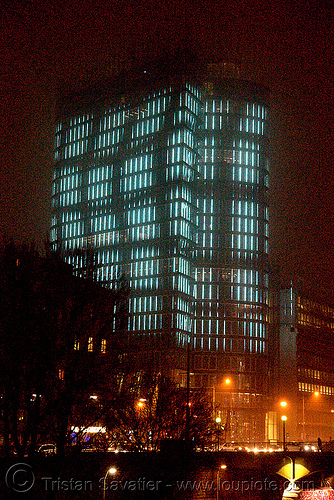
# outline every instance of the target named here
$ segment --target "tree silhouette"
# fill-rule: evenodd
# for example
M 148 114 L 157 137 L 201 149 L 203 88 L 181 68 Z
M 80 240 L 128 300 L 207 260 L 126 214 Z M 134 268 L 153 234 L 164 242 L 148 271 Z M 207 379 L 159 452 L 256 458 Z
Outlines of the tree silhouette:
M 110 439 L 110 444 L 116 448 L 120 446 L 132 451 L 159 450 L 162 440 L 167 439 L 182 440 L 186 439 L 186 414 L 187 396 L 185 388 L 179 388 L 173 380 L 158 373 L 146 372 L 138 372 L 128 376 L 117 394 L 110 395 L 113 401 L 106 401 L 106 405 L 109 410 L 104 411 L 104 420 Z M 189 435 L 191 442 L 195 445 L 206 439 L 211 418 L 211 408 L 204 394 L 200 391 L 192 391 L 190 399 L 190 416 Z
M 13 445 L 19 457 L 23 456 L 29 447 L 29 454 L 34 453 L 41 429 L 56 440 L 59 454 L 63 454 L 68 438 L 69 422 L 73 409 L 80 399 L 103 384 L 108 384 L 111 363 L 116 368 L 120 344 L 115 329 L 115 324 L 120 324 L 119 311 L 126 299 L 122 288 L 117 291 L 108 289 L 91 280 L 75 276 L 72 268 L 56 253 L 47 251 L 42 257 L 33 246 L 16 245 L 12 242 L 4 241 L 0 249 L 0 271 L 1 275 L 0 300 L 0 379 L 1 411 L 6 456 Z

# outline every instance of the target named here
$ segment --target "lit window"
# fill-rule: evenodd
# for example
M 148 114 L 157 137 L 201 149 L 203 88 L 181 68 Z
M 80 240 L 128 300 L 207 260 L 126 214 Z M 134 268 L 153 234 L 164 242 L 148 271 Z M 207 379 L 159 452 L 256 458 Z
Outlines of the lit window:
M 106 339 L 102 339 L 101 344 L 101 353 L 104 354 L 106 353 Z
M 64 380 L 65 371 L 63 369 L 59 369 L 58 376 L 60 380 Z
M 74 350 L 79 350 L 80 348 L 80 344 L 78 339 L 75 339 L 74 346 Z
M 88 352 L 92 352 L 93 350 L 93 337 L 89 337 L 88 340 Z

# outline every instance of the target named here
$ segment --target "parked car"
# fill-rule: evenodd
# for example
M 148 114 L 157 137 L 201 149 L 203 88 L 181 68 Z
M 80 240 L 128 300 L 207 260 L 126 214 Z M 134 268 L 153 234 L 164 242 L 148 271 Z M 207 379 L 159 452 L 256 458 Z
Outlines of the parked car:
M 37 452 L 42 454 L 46 456 L 52 455 L 56 453 L 56 445 L 52 444 L 43 444 L 38 448 Z
M 317 452 L 318 451 L 318 447 L 313 444 L 303 444 L 302 447 L 302 451 L 315 452 Z
M 286 450 L 289 451 L 302 451 L 302 444 L 298 442 L 291 441 L 286 443 Z
M 220 451 L 239 451 L 238 449 L 238 445 L 233 443 L 224 443 L 220 449 Z
M 82 448 L 82 452 L 96 452 L 98 451 L 97 447 L 91 445 L 87 445 Z

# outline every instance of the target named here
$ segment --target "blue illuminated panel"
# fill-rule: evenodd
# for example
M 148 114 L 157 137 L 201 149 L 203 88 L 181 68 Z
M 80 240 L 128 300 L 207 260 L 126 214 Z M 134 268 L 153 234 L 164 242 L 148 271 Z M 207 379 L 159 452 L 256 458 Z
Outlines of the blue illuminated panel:
M 203 126 L 203 137 L 200 146 L 200 168 L 203 181 L 202 186 L 203 198 L 198 200 L 199 214 L 198 256 L 206 262 L 205 268 L 198 268 L 196 272 L 197 278 L 196 295 L 199 314 L 196 320 L 196 342 L 201 349 L 240 353 L 267 353 L 268 332 L 267 328 L 268 284 L 268 275 L 259 266 L 268 250 L 268 209 L 263 197 L 267 173 L 262 138 L 265 134 L 266 112 L 265 106 L 255 103 L 210 97 L 204 101 Z M 219 267 L 212 267 L 212 261 L 220 263 Z
M 80 265 L 73 251 L 79 248 L 93 247 L 97 253 L 97 279 L 110 285 L 123 274 L 127 276 L 131 291 L 129 332 L 154 335 L 167 330 L 183 346 L 193 334 L 195 348 L 212 352 L 267 353 L 267 327 L 268 276 L 263 263 L 268 250 L 268 209 L 263 195 L 267 187 L 268 169 L 263 145 L 266 134 L 266 108 L 262 104 L 224 96 L 207 94 L 201 86 L 187 83 L 164 87 L 143 95 L 134 103 L 125 99 L 97 111 L 78 114 L 60 121 L 56 130 L 56 166 L 53 187 L 53 214 L 51 238 L 69 252 L 68 261 Z

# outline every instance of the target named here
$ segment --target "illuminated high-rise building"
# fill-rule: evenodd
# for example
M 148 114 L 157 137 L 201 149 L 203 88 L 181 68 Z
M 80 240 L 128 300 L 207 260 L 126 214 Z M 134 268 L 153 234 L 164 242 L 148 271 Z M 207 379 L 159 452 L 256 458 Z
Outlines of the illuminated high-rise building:
M 167 366 L 182 386 L 187 381 L 187 346 L 191 361 L 190 387 L 207 387 L 225 424 L 224 428 L 229 437 L 245 440 L 265 435 L 264 417 L 269 397 L 271 342 L 268 319 L 268 237 L 267 89 L 240 79 L 233 65 L 223 63 L 182 67 L 152 66 L 122 77 L 71 98 L 60 106 L 56 135 L 56 162 L 53 185 L 53 214 L 51 236 L 55 246 L 62 248 L 69 262 L 80 268 L 82 255 L 77 249 L 93 248 L 97 252 L 97 279 L 111 284 L 123 274 L 127 277 L 130 289 L 128 333 L 138 340 L 142 357 L 159 366 Z M 226 388 L 224 381 L 228 375 L 231 387 Z

